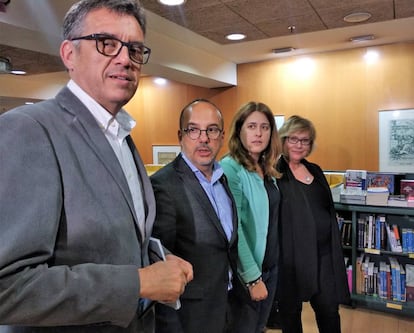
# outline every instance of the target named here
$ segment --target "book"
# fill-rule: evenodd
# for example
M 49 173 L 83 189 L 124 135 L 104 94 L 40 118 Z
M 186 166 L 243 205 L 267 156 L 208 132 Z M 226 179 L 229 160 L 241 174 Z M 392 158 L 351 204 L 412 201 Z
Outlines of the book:
M 352 221 L 346 220 L 344 220 L 342 224 L 341 235 L 342 241 L 342 245 L 347 246 L 351 246 L 352 238 Z
M 368 218 L 368 234 L 366 248 L 370 249 L 375 247 L 373 245 L 374 243 L 374 239 L 373 239 L 375 234 L 374 229 L 374 217 L 373 215 L 369 215 Z
M 392 289 L 391 284 L 392 286 L 391 268 L 389 264 L 386 264 L 386 299 L 391 300 L 392 298 Z
M 160 261 L 165 261 L 166 259 L 164 249 L 160 240 L 160 239 L 154 237 L 150 237 L 149 244 L 149 256 L 152 263 Z M 176 310 L 180 309 L 181 305 L 180 299 L 177 299 L 177 301 L 171 303 L 165 302 L 158 302 L 168 306 L 171 307 Z
M 368 205 L 383 206 L 387 206 L 388 204 L 389 191 L 387 187 L 368 187 L 366 193 L 366 204 Z
M 340 199 L 339 197 L 341 203 L 352 204 L 365 204 L 366 198 L 366 182 L 367 170 L 346 170 L 344 178 L 345 180 L 344 188 L 342 189 L 340 195 Z
M 356 293 L 358 294 L 362 294 L 363 292 L 363 284 L 364 279 L 363 275 L 364 255 L 364 253 L 361 253 L 356 259 L 356 284 L 355 282 L 356 289 Z
M 400 184 L 400 194 L 405 196 L 407 201 L 407 207 L 414 207 L 414 179 L 401 179 Z
M 386 268 L 386 263 L 383 261 L 381 261 L 379 265 L 379 273 L 378 286 L 378 290 L 379 298 L 384 299 L 388 298 L 387 297 L 387 287 Z
M 365 170 L 346 170 L 345 175 L 345 188 L 349 190 L 361 191 L 365 191 L 367 187 L 366 185 L 367 175 L 367 171 Z
M 412 264 L 406 264 L 405 267 L 406 290 L 406 301 L 414 301 L 414 265 Z
M 402 250 L 398 252 L 403 252 L 402 249 L 402 247 L 400 233 L 398 226 L 394 224 L 395 225 L 392 225 L 393 230 L 395 237 L 396 245 L 397 249 L 401 249 Z M 393 251 L 396 252 L 398 251 Z
M 391 270 L 391 280 L 392 286 L 391 284 L 392 296 L 392 300 L 395 301 L 400 301 L 401 299 L 401 295 L 400 274 L 400 267 L 398 262 L 395 258 L 391 257 L 387 258 L 389 259 Z
M 407 198 L 411 196 L 414 196 L 414 179 L 401 179 L 400 184 L 400 194 L 405 196 Z
M 368 172 L 367 175 L 367 188 L 387 188 L 390 194 L 394 194 L 395 186 L 395 174 L 391 173 L 381 172 Z
M 350 264 L 346 269 L 347 276 L 348 288 L 350 293 L 352 293 L 352 267 Z
M 408 205 L 407 199 L 405 195 L 397 194 L 393 194 L 395 195 L 389 195 L 388 202 L 387 201 L 388 206 L 405 207 L 409 206 Z
M 357 244 L 358 248 L 363 248 L 365 247 L 365 243 L 364 239 L 365 235 L 365 228 L 366 222 L 364 218 L 363 217 L 359 217 L 357 223 Z
M 386 227 L 388 242 L 390 249 L 393 252 L 402 253 L 402 248 L 401 243 L 397 242 L 396 234 L 397 235 L 399 234 L 394 230 L 393 226 L 390 226 L 387 222 L 385 225 Z
M 403 265 L 401 263 L 400 266 L 400 273 L 401 297 L 401 301 L 404 302 L 406 301 L 406 273 Z

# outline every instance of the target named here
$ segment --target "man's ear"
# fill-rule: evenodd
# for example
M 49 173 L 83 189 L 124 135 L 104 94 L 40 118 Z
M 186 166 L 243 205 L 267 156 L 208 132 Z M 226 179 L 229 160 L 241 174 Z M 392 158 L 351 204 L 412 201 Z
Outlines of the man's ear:
M 177 131 L 178 140 L 181 142 L 182 138 L 182 131 L 180 130 Z
M 60 55 L 63 62 L 68 71 L 72 71 L 74 67 L 73 60 L 74 62 L 74 47 L 73 42 L 72 42 L 68 40 L 64 40 L 61 44 L 60 49 Z

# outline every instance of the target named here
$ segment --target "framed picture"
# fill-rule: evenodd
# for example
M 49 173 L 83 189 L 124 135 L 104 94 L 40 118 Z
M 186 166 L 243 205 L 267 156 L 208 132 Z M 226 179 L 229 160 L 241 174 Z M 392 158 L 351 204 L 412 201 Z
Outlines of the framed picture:
M 153 156 L 153 164 L 166 164 L 170 162 L 175 159 L 176 156 L 180 153 L 181 149 L 181 147 L 177 145 L 167 145 L 163 146 L 159 145 L 154 145 L 152 146 Z
M 284 116 L 282 115 L 278 115 L 274 116 L 274 117 L 276 124 L 277 129 L 279 130 L 282 125 L 283 125 L 284 121 Z
M 399 110 L 395 110 L 379 111 L 379 171 L 394 172 L 413 172 L 414 158 L 414 109 L 403 109 Z

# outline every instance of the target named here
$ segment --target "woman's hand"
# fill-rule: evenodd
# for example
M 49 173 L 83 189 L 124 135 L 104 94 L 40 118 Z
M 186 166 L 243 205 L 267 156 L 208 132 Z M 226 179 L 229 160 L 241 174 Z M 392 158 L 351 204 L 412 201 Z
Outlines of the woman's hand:
M 261 301 L 267 298 L 268 296 L 268 292 L 266 286 L 262 280 L 261 279 L 258 283 L 248 287 L 251 299 L 254 301 Z

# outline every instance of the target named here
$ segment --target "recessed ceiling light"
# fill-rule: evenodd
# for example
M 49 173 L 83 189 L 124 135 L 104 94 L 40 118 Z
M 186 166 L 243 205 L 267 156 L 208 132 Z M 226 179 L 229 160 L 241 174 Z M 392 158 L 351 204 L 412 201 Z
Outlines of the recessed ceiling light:
M 343 19 L 344 21 L 350 23 L 358 23 L 366 21 L 372 16 L 370 13 L 366 12 L 357 12 L 346 15 Z
M 10 73 L 16 75 L 23 75 L 27 74 L 26 71 L 20 70 L 11 70 Z
M 359 42 L 373 40 L 375 39 L 375 36 L 371 34 L 367 35 L 364 35 L 351 37 L 349 40 L 353 42 Z
M 241 40 L 247 37 L 246 36 L 246 35 L 238 33 L 233 33 L 235 34 L 230 34 L 225 37 L 229 40 L 235 41 L 237 40 Z
M 171 6 L 175 6 L 184 4 L 187 1 L 185 0 L 158 0 L 158 2 L 164 5 Z

